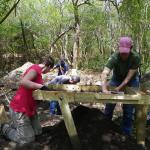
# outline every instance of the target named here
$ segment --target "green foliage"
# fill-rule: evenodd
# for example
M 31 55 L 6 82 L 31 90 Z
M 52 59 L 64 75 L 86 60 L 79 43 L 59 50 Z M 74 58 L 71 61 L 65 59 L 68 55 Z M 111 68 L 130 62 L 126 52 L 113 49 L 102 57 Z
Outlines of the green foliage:
M 80 66 L 78 67 L 82 68 L 86 68 L 94 70 L 99 70 L 101 72 L 103 69 L 107 61 L 107 58 L 102 57 L 104 56 L 98 56 L 97 54 L 97 56 L 90 58 L 86 61 L 83 63 L 84 62 L 80 62 Z
M 123 35 L 131 35 L 134 41 L 135 47 L 140 51 L 142 59 L 142 73 L 150 70 L 150 29 L 150 4 L 149 0 L 131 0 L 124 0 L 120 6 L 119 4 L 119 14 L 117 14 L 116 7 L 115 8 L 110 1 L 110 11 L 106 11 L 104 5 L 104 1 L 94 0 L 90 0 L 92 5 L 85 4 L 79 7 L 80 31 L 80 53 L 79 68 L 102 69 L 107 59 L 113 51 L 117 51 L 118 38 Z M 33 61 L 37 59 L 42 54 L 49 53 L 50 49 L 50 46 L 60 34 L 65 30 L 74 25 L 74 9 L 71 0 L 66 1 L 54 0 L 29 0 L 25 1 L 21 0 L 16 9 L 16 16 L 14 10 L 11 14 L 0 26 L 0 49 L 1 55 L 5 53 L 19 53 L 24 55 L 24 61 L 30 60 Z M 72 30 L 67 33 L 68 37 L 67 45 L 65 45 L 65 39 L 63 35 L 56 43 L 52 55 L 56 57 L 60 57 L 64 52 L 65 46 L 68 55 L 69 61 L 73 62 L 72 61 L 72 55 L 74 40 L 74 30 Z M 14 4 L 15 0 L 1 0 L 0 5 L 0 19 L 4 17 L 7 13 L 13 4 Z M 25 32 L 25 42 L 23 36 L 20 19 L 22 20 L 24 32 Z M 80 2 L 84 2 L 81 0 L 77 1 Z
M 120 9 L 122 18 L 122 22 L 125 23 L 127 28 L 124 29 L 133 36 L 134 43 L 137 48 L 137 50 L 140 54 L 142 58 L 142 64 L 141 69 L 143 73 L 144 73 L 149 70 L 150 70 L 150 62 L 149 58 L 150 54 L 149 48 L 150 50 L 150 45 L 148 44 L 150 39 L 150 26 L 148 25 L 150 22 L 150 11 L 147 10 L 150 10 L 150 2 L 147 0 L 140 1 L 135 0 L 129 1 L 131 0 L 125 0 L 127 1 L 123 1 L 123 3 Z
M 10 2 L 12 2 L 12 0 L 1 0 L 0 3 L 0 21 L 1 19 L 5 14 L 9 7 Z

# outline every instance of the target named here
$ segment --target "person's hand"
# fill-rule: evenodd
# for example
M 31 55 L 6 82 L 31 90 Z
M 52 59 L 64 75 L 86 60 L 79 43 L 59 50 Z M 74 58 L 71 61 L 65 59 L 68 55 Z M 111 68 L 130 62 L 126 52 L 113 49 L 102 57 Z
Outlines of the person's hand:
M 120 87 L 116 87 L 115 90 L 117 92 L 119 92 L 121 90 Z
M 103 90 L 101 91 L 105 94 L 111 94 L 111 91 L 107 90 Z
M 40 89 L 41 90 L 50 91 L 50 90 L 47 86 L 43 85 Z

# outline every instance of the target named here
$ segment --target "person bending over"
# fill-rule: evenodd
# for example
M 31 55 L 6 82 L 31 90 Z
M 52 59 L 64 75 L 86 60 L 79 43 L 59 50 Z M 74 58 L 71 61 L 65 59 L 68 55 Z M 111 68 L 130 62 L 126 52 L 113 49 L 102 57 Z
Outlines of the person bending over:
M 109 94 L 112 93 L 108 90 L 107 83 L 107 78 L 111 71 L 113 71 L 113 74 L 111 79 L 109 83 L 110 86 L 114 86 L 116 87 L 115 89 L 116 91 L 120 91 L 126 86 L 134 87 L 138 88 L 139 86 L 139 81 L 138 68 L 140 64 L 140 59 L 138 54 L 132 50 L 133 45 L 132 40 L 130 37 L 121 37 L 119 40 L 119 51 L 115 52 L 109 59 L 103 71 L 101 76 L 102 78 L 102 89 L 103 93 Z M 133 105 L 123 104 L 123 117 L 122 130 L 123 134 L 128 135 L 130 135 L 132 131 L 132 120 L 134 107 Z M 112 119 L 113 111 L 115 107 L 116 104 L 106 104 L 105 111 L 105 115 L 110 119 Z
M 37 89 L 45 90 L 48 88 L 47 87 L 43 85 L 42 74 L 42 73 L 46 73 L 52 69 L 54 65 L 54 61 L 52 57 L 49 56 L 42 59 L 42 62 L 39 64 L 35 64 L 28 68 L 25 72 L 21 78 L 20 85 L 15 95 L 11 101 L 10 104 L 10 113 L 12 122 L 8 124 L 0 124 L 1 133 L 7 138 L 20 144 L 23 144 L 31 142 L 35 140 L 35 136 L 40 134 L 42 133 L 42 129 L 39 122 L 38 117 L 36 110 L 36 102 L 32 95 L 33 91 Z

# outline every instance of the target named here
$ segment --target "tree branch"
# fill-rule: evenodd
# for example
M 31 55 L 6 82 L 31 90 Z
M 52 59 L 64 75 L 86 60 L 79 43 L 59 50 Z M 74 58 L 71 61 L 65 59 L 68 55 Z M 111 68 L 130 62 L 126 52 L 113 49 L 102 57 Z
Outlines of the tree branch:
M 89 5 L 93 5 L 88 1 L 90 0 L 85 0 L 85 1 L 77 5 L 77 7 L 79 7 L 85 4 Z
M 75 28 L 71 26 L 70 27 L 58 35 L 57 37 L 53 42 L 50 47 L 50 48 L 54 47 L 55 43 L 64 35 L 71 30 Z
M 119 10 L 118 5 L 116 1 L 111 1 L 113 0 L 109 1 L 113 4 L 113 7 L 114 5 L 119 15 Z
M 113 7 L 114 5 L 119 15 L 119 8 L 116 0 L 107 0 L 110 1 L 113 5 Z M 102 1 L 107 1 L 105 0 L 99 0 Z
M 0 22 L 1 25 L 7 18 L 16 7 L 20 1 L 21 0 L 18 0 L 12 7 L 8 12 L 3 18 Z
M 75 4 L 77 5 L 78 1 L 79 0 L 76 0 Z
M 75 4 L 74 0 L 72 0 L 73 5 L 75 5 Z

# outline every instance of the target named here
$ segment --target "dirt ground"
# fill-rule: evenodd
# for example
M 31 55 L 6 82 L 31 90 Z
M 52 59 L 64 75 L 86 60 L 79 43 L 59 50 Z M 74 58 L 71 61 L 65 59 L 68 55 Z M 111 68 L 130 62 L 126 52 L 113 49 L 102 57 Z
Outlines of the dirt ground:
M 80 140 L 82 148 L 82 149 L 89 150 L 144 150 L 144 148 L 139 145 L 136 144 L 136 141 L 134 133 L 133 136 L 128 138 L 124 141 L 122 141 L 122 136 L 120 130 L 120 119 L 116 120 L 113 122 L 109 120 L 106 119 L 103 113 L 100 109 L 95 108 L 91 104 L 87 107 L 86 105 L 86 107 L 82 105 L 76 107 L 76 109 L 73 104 L 71 107 L 74 108 L 72 112 L 75 123 Z M 36 137 L 36 141 L 32 143 L 21 146 L 17 145 L 15 143 L 5 139 L 2 137 L 0 137 L 0 150 L 55 150 L 72 150 L 71 144 L 65 127 L 64 122 L 61 116 L 51 116 L 49 113 L 49 103 L 45 102 L 39 102 L 38 105 L 38 113 L 40 118 L 41 124 L 43 127 L 43 132 L 41 136 Z M 147 150 L 150 150 L 150 144 L 149 140 L 150 138 L 150 134 L 148 134 L 147 137 L 146 142 Z M 147 131 L 149 132 L 148 128 L 147 126 Z

